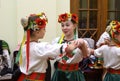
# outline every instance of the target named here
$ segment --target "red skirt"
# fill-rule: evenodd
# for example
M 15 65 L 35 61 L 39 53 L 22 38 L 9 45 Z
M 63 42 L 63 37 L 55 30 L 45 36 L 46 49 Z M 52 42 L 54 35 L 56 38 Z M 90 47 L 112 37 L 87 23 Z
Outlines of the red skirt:
M 29 75 L 26 75 L 22 73 L 19 78 L 18 81 L 44 81 L 45 79 L 45 73 L 33 73 Z

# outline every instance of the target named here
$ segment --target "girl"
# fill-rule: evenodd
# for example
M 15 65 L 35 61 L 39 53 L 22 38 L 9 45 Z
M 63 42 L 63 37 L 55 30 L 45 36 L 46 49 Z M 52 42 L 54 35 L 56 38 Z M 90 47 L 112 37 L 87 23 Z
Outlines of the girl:
M 58 22 L 61 23 L 61 27 L 63 34 L 62 36 L 55 39 L 52 43 L 55 44 L 57 43 L 62 44 L 70 44 L 71 42 L 72 41 L 77 39 L 79 40 L 80 44 L 81 44 L 79 48 L 81 49 L 78 49 L 78 48 L 73 51 L 68 53 L 64 55 L 64 53 L 61 54 L 57 57 L 56 58 L 57 62 L 56 60 L 55 65 L 56 68 L 52 78 L 52 81 L 85 81 L 84 77 L 82 73 L 79 69 L 79 65 L 78 67 L 80 61 L 82 61 L 83 57 L 86 57 L 88 53 L 88 51 L 86 43 L 83 39 L 78 39 L 78 38 L 76 33 L 76 29 L 78 21 L 78 16 L 77 18 L 76 14 L 66 13 L 59 15 Z
M 21 44 L 22 44 L 20 50 L 21 50 L 20 53 L 21 53 L 19 59 L 19 64 L 20 70 L 22 73 L 19 78 L 18 81 L 44 81 L 45 77 L 46 69 L 48 65 L 47 64 L 48 57 L 49 58 L 51 58 L 60 54 L 60 51 L 64 53 L 67 52 L 69 52 L 76 48 L 79 44 L 75 42 L 71 42 L 73 43 L 70 45 L 65 44 L 63 45 L 58 44 L 52 45 L 48 44 L 50 43 L 42 42 L 38 42 L 38 39 L 43 39 L 43 38 L 45 34 L 45 29 L 47 21 L 47 19 L 44 13 L 40 13 L 42 14 L 32 14 L 27 18 L 29 19 L 22 19 L 22 25 L 23 25 L 26 36 L 24 36 L 24 39 L 27 38 L 25 39 L 27 40 L 23 40 Z
M 111 40 L 109 44 L 110 45 L 103 45 L 97 49 L 95 50 L 94 51 L 94 55 L 98 57 L 102 57 L 104 62 L 103 66 L 107 69 L 107 72 L 104 78 L 104 81 L 120 81 L 120 23 L 117 21 L 112 21 L 109 26 L 110 26 L 110 31 L 108 31 L 108 32 L 110 36 Z

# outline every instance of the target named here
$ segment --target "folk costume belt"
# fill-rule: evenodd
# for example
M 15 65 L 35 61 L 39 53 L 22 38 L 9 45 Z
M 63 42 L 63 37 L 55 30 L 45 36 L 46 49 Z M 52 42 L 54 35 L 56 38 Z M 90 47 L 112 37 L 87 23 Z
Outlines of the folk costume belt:
M 107 72 L 114 74 L 120 74 L 120 68 L 119 70 L 115 70 L 115 69 L 110 68 L 106 70 L 109 71 Z
M 45 77 L 45 73 L 33 73 L 29 75 L 26 75 L 22 73 L 19 78 L 18 81 L 22 81 L 26 80 L 33 81 L 44 81 Z
M 79 64 L 78 63 L 74 64 L 63 64 L 59 62 L 58 64 L 58 68 L 64 71 L 72 71 L 80 69 L 79 68 Z

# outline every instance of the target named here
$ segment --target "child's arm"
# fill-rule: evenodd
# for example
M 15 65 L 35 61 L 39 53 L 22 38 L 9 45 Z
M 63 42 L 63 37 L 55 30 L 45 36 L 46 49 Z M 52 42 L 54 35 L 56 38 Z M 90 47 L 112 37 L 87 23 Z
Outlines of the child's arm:
M 87 45 L 84 40 L 80 38 L 81 39 L 76 40 L 79 41 L 79 46 L 78 46 L 80 50 L 81 48 L 82 54 L 83 52 L 83 57 L 86 58 L 87 57 L 89 53 Z

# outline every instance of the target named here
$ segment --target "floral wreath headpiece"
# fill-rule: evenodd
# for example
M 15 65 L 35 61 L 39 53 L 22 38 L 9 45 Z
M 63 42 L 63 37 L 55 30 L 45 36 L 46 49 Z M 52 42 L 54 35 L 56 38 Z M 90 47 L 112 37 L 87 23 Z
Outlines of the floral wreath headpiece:
M 69 20 L 75 22 L 73 23 L 78 23 L 78 16 L 75 14 L 67 13 L 63 13 L 65 14 L 60 14 L 58 18 L 58 21 L 59 23 L 64 22 Z M 76 26 L 76 29 L 74 31 L 74 37 L 75 39 L 78 38 L 78 31 Z M 63 40 L 65 35 L 63 33 L 59 41 L 60 44 Z
M 48 20 L 45 14 L 46 13 L 41 12 L 43 13 L 37 14 L 30 14 L 30 16 L 29 16 L 27 20 L 27 18 L 23 18 L 21 19 L 21 23 L 23 26 L 25 31 L 28 31 L 26 30 L 31 29 L 35 31 L 37 29 L 46 27 L 46 22 L 47 24 Z M 30 19 L 33 18 L 34 18 L 34 20 Z
M 108 24 L 106 31 L 107 29 L 107 31 L 110 35 L 113 39 L 114 38 L 114 34 L 117 32 L 120 33 L 120 22 L 114 20 L 112 21 L 111 21 L 109 25 Z
M 59 23 L 64 22 L 69 20 L 73 20 L 75 23 L 78 23 L 78 18 L 76 14 L 66 13 L 59 15 L 58 21 Z
M 25 43 L 26 45 L 26 57 L 27 63 L 26 68 L 26 72 L 28 72 L 29 64 L 29 59 L 30 61 L 29 56 L 30 42 L 30 30 L 36 31 L 37 30 L 40 28 L 45 28 L 46 26 L 46 24 L 48 21 L 46 16 L 45 13 L 41 12 L 43 13 L 37 14 L 32 14 L 27 18 L 23 18 L 21 19 L 21 23 L 24 28 L 24 34 L 22 42 L 20 47 L 19 54 L 18 59 L 19 57 L 19 64 L 21 65 L 23 63 L 22 60 L 22 55 L 21 50 L 22 52 L 22 47 Z
M 111 21 L 109 25 L 108 26 L 109 31 L 108 32 L 111 38 L 116 44 L 119 48 L 120 46 L 120 41 L 119 40 L 115 38 L 115 34 L 119 34 L 120 32 L 120 22 L 116 21 Z

